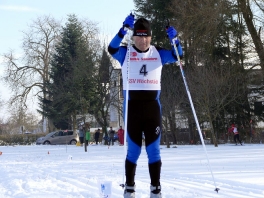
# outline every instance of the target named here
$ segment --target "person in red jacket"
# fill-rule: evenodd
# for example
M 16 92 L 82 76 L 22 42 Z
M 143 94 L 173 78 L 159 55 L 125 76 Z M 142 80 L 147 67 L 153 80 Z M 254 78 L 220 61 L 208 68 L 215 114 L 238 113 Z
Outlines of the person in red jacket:
M 118 131 L 118 134 L 120 145 L 124 145 L 124 129 L 123 131 L 122 127 L 121 125 Z
M 239 137 L 239 133 L 237 127 L 237 125 L 233 124 L 231 126 L 231 130 L 234 134 L 234 141 L 236 144 L 237 146 L 237 139 L 242 146 L 242 143 Z

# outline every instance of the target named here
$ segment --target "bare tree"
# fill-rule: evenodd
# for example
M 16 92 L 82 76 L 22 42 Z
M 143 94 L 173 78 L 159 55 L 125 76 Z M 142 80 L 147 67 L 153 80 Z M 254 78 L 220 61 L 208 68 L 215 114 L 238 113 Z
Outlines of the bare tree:
M 46 99 L 46 89 L 45 85 L 49 80 L 50 62 L 51 58 L 58 35 L 58 31 L 60 27 L 60 23 L 50 16 L 46 16 L 35 19 L 29 27 L 28 31 L 23 32 L 24 35 L 22 44 L 23 54 L 21 58 L 16 57 L 13 51 L 8 53 L 4 54 L 4 59 L 6 67 L 6 72 L 4 76 L 4 79 L 6 83 L 12 91 L 12 96 L 10 102 L 11 105 L 15 102 L 21 102 L 25 105 L 31 93 L 34 96 L 39 96 L 41 93 Z
M 13 104 L 8 110 L 10 116 L 8 117 L 8 121 L 6 124 L 6 125 L 8 129 L 6 132 L 6 134 L 16 134 L 20 133 L 24 134 L 27 131 L 31 132 L 38 127 L 36 127 L 38 121 L 38 117 L 23 106 L 23 103 L 22 103 L 18 101 L 14 103 Z
M 193 80 L 189 80 L 190 84 L 190 90 L 194 99 L 197 114 L 201 121 L 205 121 L 209 123 L 210 130 L 214 145 L 217 146 L 216 134 L 214 130 L 213 122 L 219 117 L 223 117 L 222 112 L 225 112 L 227 108 L 231 104 L 241 104 L 241 99 L 245 96 L 247 91 L 246 86 L 243 86 L 245 82 L 243 78 L 244 74 L 235 70 L 237 69 L 233 66 L 221 65 L 221 63 L 214 62 L 209 66 L 195 67 L 191 74 L 188 76 Z M 211 65 L 215 64 L 215 66 Z
M 98 50 L 101 48 L 101 44 L 98 36 L 99 30 L 97 25 L 98 25 L 97 23 L 85 18 L 84 18 L 79 21 L 81 22 L 83 29 L 83 36 L 86 41 L 87 45 L 87 46 L 90 50 L 92 52 L 96 54 L 99 52 L 102 53 Z M 98 58 L 96 55 L 94 58 Z
M 162 113 L 163 119 L 162 117 L 163 123 L 163 134 L 165 135 L 166 139 L 166 144 L 168 148 L 170 147 L 169 142 L 169 133 L 173 138 L 173 142 L 177 143 L 177 132 L 179 127 L 180 129 L 180 123 L 177 115 L 178 115 L 182 105 L 186 99 L 186 94 L 184 88 L 184 87 L 181 76 L 179 71 L 179 67 L 176 66 L 176 64 L 172 64 L 168 65 L 164 65 L 162 72 L 161 87 L 162 85 L 161 94 Z M 181 112 L 182 116 L 184 116 L 184 112 Z

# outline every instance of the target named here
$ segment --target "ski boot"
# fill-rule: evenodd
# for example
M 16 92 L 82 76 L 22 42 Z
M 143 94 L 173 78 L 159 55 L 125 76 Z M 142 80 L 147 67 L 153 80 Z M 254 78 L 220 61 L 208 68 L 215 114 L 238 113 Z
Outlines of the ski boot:
M 125 185 L 124 196 L 124 198 L 135 198 L 135 185 L 133 186 L 129 186 Z
M 161 194 L 160 190 L 161 192 L 161 186 L 152 186 L 151 184 L 150 189 L 150 198 L 162 198 Z

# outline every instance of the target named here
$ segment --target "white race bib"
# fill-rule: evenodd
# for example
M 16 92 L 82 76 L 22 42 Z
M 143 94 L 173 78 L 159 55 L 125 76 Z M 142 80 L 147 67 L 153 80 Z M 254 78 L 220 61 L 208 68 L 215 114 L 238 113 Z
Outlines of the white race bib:
M 129 52 L 130 50 L 129 72 L 129 80 L 128 78 L 129 86 L 129 90 L 160 90 L 161 88 L 161 75 L 162 65 L 161 58 L 157 50 L 154 46 L 150 46 L 149 50 L 147 52 L 139 53 L 131 46 Z M 126 57 L 124 62 L 122 66 L 123 86 L 123 90 L 127 90 L 127 71 L 128 57 L 126 53 Z

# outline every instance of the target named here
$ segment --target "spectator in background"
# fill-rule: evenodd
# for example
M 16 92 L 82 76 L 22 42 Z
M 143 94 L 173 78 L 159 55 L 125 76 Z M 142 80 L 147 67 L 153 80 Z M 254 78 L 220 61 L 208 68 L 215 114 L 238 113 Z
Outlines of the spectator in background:
M 83 146 L 84 140 L 84 129 L 81 125 L 79 128 L 79 139 L 81 146 Z
M 98 128 L 99 129 L 95 132 L 94 137 L 96 144 L 97 146 L 98 144 L 100 133 L 100 129 Z
M 89 145 L 90 139 L 90 130 L 89 126 L 86 126 L 85 129 L 85 135 L 86 145 Z
M 118 133 L 118 134 L 120 145 L 124 145 L 124 129 L 123 131 L 122 126 L 120 126 L 120 127 L 117 133 Z
M 207 132 L 203 131 L 202 132 L 203 139 L 206 139 L 206 133 Z
M 114 138 L 115 132 L 112 128 L 111 126 L 110 129 L 108 132 L 109 138 L 109 143 L 108 144 L 110 147 L 111 143 L 111 141 L 113 146 L 114 144 Z

